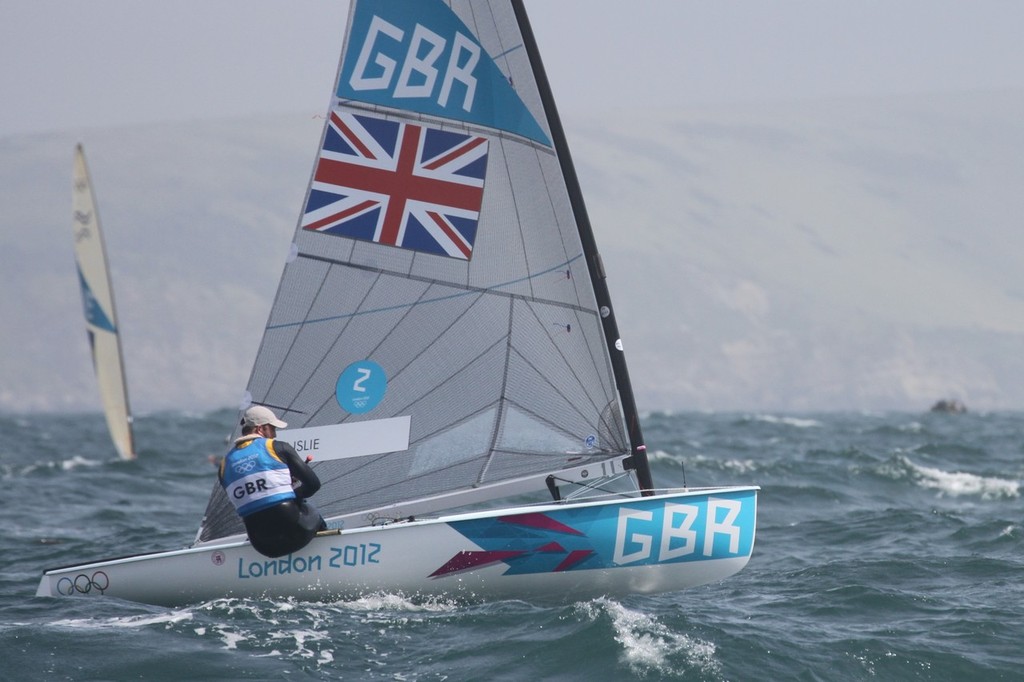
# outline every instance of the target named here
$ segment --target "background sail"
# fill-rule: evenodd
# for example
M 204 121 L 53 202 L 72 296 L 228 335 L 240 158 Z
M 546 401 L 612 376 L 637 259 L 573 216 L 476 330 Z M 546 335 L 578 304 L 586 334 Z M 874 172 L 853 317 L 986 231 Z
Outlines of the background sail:
M 135 453 L 132 430 L 132 419 L 128 400 L 119 332 L 105 248 L 95 200 L 82 146 L 78 144 L 75 154 L 73 172 L 73 187 L 72 224 L 76 262 L 91 353 L 108 427 L 117 453 L 123 459 L 135 459 Z
M 294 257 L 287 262 L 248 387 L 253 402 L 275 408 L 291 427 L 319 427 L 408 416 L 408 450 L 320 462 L 316 469 L 324 484 L 315 501 L 327 517 L 597 461 L 630 452 L 591 281 L 548 122 L 510 1 L 453 1 L 354 2 L 346 38 L 336 92 L 294 242 Z M 215 486 L 199 536 L 202 541 L 241 531 L 240 522 L 219 486 Z M 351 400 L 353 384 L 361 391 L 362 404 Z

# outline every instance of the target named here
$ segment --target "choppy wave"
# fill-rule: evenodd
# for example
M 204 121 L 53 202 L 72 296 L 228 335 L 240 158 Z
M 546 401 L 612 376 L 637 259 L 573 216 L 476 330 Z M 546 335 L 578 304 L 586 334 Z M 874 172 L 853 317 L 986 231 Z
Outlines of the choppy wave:
M 961 471 L 946 472 L 941 469 L 917 465 L 908 459 L 907 463 L 915 473 L 917 483 L 925 488 L 938 490 L 941 494 L 953 496 L 976 496 L 983 499 L 1012 498 L 1019 497 L 1020 481 L 979 475 Z
M 46 599 L 33 597 L 42 567 L 185 545 L 192 541 L 215 479 L 206 455 L 221 451 L 234 411 L 207 414 L 163 413 L 135 420 L 141 455 L 137 462 L 117 462 L 101 421 L 90 415 L 0 417 L 7 438 L 0 447 L 0 477 L 5 485 L 0 549 L 6 561 L 0 581 L 0 660 L 21 679 L 337 679 L 430 681 L 476 679 L 516 682 L 520 680 L 1013 679 L 1019 678 L 1024 621 L 1024 536 L 1020 504 L 1024 465 L 1024 415 L 652 413 L 643 419 L 656 483 L 660 485 L 760 485 L 757 541 L 747 568 L 721 583 L 672 594 L 556 605 L 508 601 L 469 605 L 443 600 L 426 601 L 383 592 L 337 602 L 227 598 L 171 610 L 108 599 Z
M 771 424 L 777 424 L 799 428 L 817 428 L 822 426 L 822 422 L 817 419 L 803 418 L 788 416 L 780 416 L 764 414 L 759 414 L 752 417 L 753 420 Z
M 990 476 L 959 470 L 949 470 L 917 464 L 908 456 L 901 454 L 894 456 L 888 461 L 879 465 L 876 470 L 882 475 L 894 480 L 909 480 L 922 489 L 936 491 L 940 496 L 957 497 L 975 497 L 985 500 L 1016 498 L 1020 496 L 1020 480 L 996 476 Z
M 598 599 L 577 605 L 578 613 L 595 621 L 605 617 L 610 620 L 614 634 L 614 640 L 622 647 L 620 659 L 629 670 L 641 677 L 650 676 L 657 678 L 681 676 L 689 672 L 697 672 L 707 676 L 718 676 L 721 672 L 721 666 L 715 657 L 716 647 L 713 643 L 693 637 L 683 632 L 674 631 L 650 615 L 638 610 L 628 608 L 611 599 Z

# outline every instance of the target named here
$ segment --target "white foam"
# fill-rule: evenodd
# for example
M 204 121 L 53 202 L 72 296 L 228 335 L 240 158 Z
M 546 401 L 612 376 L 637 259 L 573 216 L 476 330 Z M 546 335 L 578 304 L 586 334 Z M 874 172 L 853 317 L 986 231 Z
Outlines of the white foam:
M 907 459 L 907 463 L 910 467 L 918 485 L 925 488 L 938 490 L 941 495 L 958 496 L 979 496 L 984 500 L 1019 497 L 1020 481 L 1016 480 L 981 476 L 965 472 L 948 472 L 940 469 L 920 466 Z
M 643 675 L 654 672 L 659 674 L 677 676 L 695 668 L 706 675 L 716 676 L 720 674 L 720 664 L 715 657 L 716 646 L 712 643 L 692 638 L 685 634 L 674 632 L 651 616 L 625 607 L 614 600 L 604 598 L 576 605 L 586 616 L 595 619 L 604 614 L 610 618 L 615 634 L 615 639 L 623 648 L 622 659 L 636 674 Z M 673 669 L 672 658 L 684 654 L 686 661 L 686 670 Z
M 759 468 L 759 463 L 752 459 L 723 459 L 719 457 L 708 456 L 699 454 L 689 458 L 673 455 L 669 455 L 668 458 L 683 464 L 690 463 L 696 465 L 707 464 L 711 467 L 720 467 L 738 473 L 745 474 L 757 471 Z
M 385 593 L 368 594 L 356 599 L 336 602 L 332 605 L 346 610 L 367 612 L 388 611 L 431 612 L 453 612 L 459 607 L 454 601 L 441 598 L 433 598 L 416 602 L 401 594 Z
M 775 424 L 779 424 L 801 428 L 813 428 L 822 426 L 821 422 L 816 420 L 810 419 L 790 417 L 780 417 L 772 415 L 755 415 L 753 420 Z
M 37 461 L 27 464 L 20 464 L 16 465 L 6 463 L 0 466 L 0 479 L 5 479 L 28 476 L 40 471 L 55 470 L 68 471 L 81 468 L 101 466 L 109 462 L 89 459 L 77 455 L 67 460 L 55 460 Z
M 304 629 L 298 628 L 293 630 L 279 630 L 269 633 L 270 641 L 283 645 L 289 645 L 294 641 L 294 648 L 293 655 L 303 658 L 323 657 L 325 651 L 313 650 L 306 644 L 324 641 L 330 642 L 331 638 L 328 631 L 321 632 L 314 629 Z
M 173 624 L 190 620 L 194 617 L 190 610 L 175 610 L 164 613 L 105 618 L 63 619 L 54 621 L 53 625 L 64 627 L 91 629 L 120 628 L 135 628 L 158 624 Z
M 221 638 L 224 644 L 225 649 L 230 650 L 237 650 L 239 642 L 245 642 L 249 637 L 243 633 L 230 631 L 223 627 L 218 627 L 214 630 Z
M 319 648 L 318 643 L 331 643 L 329 610 L 321 604 L 309 604 L 288 599 L 271 602 L 225 598 L 205 603 L 199 608 L 212 612 L 225 609 L 229 615 L 241 613 L 275 627 L 266 634 L 255 636 L 252 631 L 235 624 L 218 623 L 207 627 L 198 627 L 193 630 L 199 636 L 209 635 L 219 638 L 225 650 L 236 650 L 243 646 L 258 651 L 254 656 L 267 657 L 315 659 L 319 666 L 334 660 L 333 650 L 329 648 Z
M 69 459 L 58 462 L 61 469 L 66 471 L 84 467 L 95 467 L 104 464 L 104 462 L 84 458 L 79 455 L 77 455 Z

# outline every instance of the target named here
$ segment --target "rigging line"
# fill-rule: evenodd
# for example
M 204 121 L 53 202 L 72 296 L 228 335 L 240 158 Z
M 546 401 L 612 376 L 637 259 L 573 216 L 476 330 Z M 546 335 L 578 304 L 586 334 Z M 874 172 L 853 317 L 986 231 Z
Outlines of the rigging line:
M 520 43 L 494 56 L 493 59 L 495 61 L 506 56 L 511 53 L 524 48 L 524 44 Z
M 572 202 L 568 187 L 565 183 L 564 177 L 555 170 L 549 177 L 549 172 L 546 166 L 542 161 L 539 150 L 534 150 L 538 170 L 543 178 L 545 187 L 556 188 L 561 187 L 564 191 L 562 198 Z M 559 223 L 557 231 L 564 255 L 573 248 L 572 240 Z M 546 193 L 547 198 L 554 220 L 558 225 L 560 212 L 554 199 L 553 193 L 550 188 Z M 572 277 L 572 285 L 577 301 L 581 301 L 580 281 Z M 574 211 L 569 221 L 571 225 L 575 219 Z M 589 289 L 590 294 L 594 295 L 592 283 Z M 593 276 L 588 270 L 588 274 L 592 281 Z M 599 309 L 600 304 L 595 300 Z M 583 287 L 587 288 L 584 281 Z
M 552 474 L 554 480 L 564 484 L 577 486 L 579 488 L 567 494 L 563 501 L 570 501 L 585 494 L 589 491 L 597 491 L 611 496 L 627 498 L 631 498 L 635 495 L 622 491 L 618 491 L 607 488 L 606 485 L 614 483 L 620 479 L 629 477 L 629 473 L 620 473 L 606 476 L 592 482 L 579 481 L 561 478 L 556 475 Z
M 442 342 L 449 333 L 484 299 L 481 293 L 477 299 L 472 301 L 443 328 L 436 333 L 434 340 L 427 344 L 417 353 L 409 358 L 405 364 L 393 371 L 392 380 L 397 380 L 408 368 L 412 366 L 426 353 L 434 349 L 438 343 Z M 433 284 L 421 294 L 421 299 L 407 306 L 409 310 L 392 328 L 392 333 L 403 322 L 407 319 L 413 307 L 425 302 L 433 302 L 433 300 L 422 300 Z M 475 357 L 468 360 L 459 371 L 466 369 L 478 359 L 487 353 L 493 345 L 501 342 L 500 337 L 496 342 Z M 458 374 L 454 373 L 449 379 L 434 387 L 434 391 L 438 390 Z M 425 395 L 408 404 L 402 409 L 411 410 L 413 405 Z M 385 342 L 383 338 L 380 343 L 371 350 L 368 356 Z M 401 409 L 397 413 L 402 413 Z
M 598 345 L 595 350 L 595 339 L 589 334 L 584 334 L 584 340 L 594 371 L 607 395 L 613 396 L 613 401 L 617 395 L 616 381 L 614 368 L 610 366 L 610 362 L 605 354 L 605 346 L 600 342 L 603 335 L 603 327 L 596 340 Z M 582 320 L 577 316 L 576 321 L 577 325 L 582 325 Z M 603 357 L 607 360 L 602 368 L 600 361 Z
M 499 44 L 498 46 L 501 51 L 492 56 L 492 60 L 496 63 L 500 60 L 506 58 L 509 54 L 525 48 L 521 40 L 514 45 L 506 49 L 500 49 L 504 46 L 501 44 L 505 37 L 500 30 L 495 38 Z M 497 25 L 499 21 L 495 14 L 494 8 L 491 4 L 486 6 L 489 14 L 488 18 L 492 25 Z M 474 29 L 479 28 L 475 18 L 475 9 L 471 4 L 470 11 L 474 19 Z M 515 87 L 509 73 L 503 71 L 503 73 L 515 89 Z M 479 36 L 481 31 L 475 30 L 475 35 Z
M 318 298 L 323 291 L 330 276 L 331 270 L 331 265 L 327 264 L 325 269 L 316 288 L 316 294 L 310 297 L 309 303 L 304 314 L 308 314 L 316 304 Z M 278 365 L 271 378 L 264 393 L 264 398 L 270 395 L 284 368 L 286 362 L 282 360 Z M 297 334 L 290 342 L 284 355 L 285 360 L 290 357 L 298 340 Z M 277 298 L 282 290 L 280 286 L 271 310 L 271 320 L 277 303 Z M 262 352 L 266 339 L 264 335 L 257 353 L 257 359 Z M 255 374 L 255 363 L 247 385 L 251 387 Z M 294 402 L 294 396 L 287 407 L 288 412 L 296 412 L 289 408 Z M 282 273 L 282 283 L 286 274 Z M 304 414 L 301 410 L 298 414 Z
M 564 367 L 568 369 L 577 385 L 586 397 L 594 411 L 600 412 L 600 409 L 586 385 L 582 382 L 573 362 L 566 354 L 563 348 L 556 341 L 550 330 L 541 319 L 534 305 L 527 303 L 526 308 L 532 315 L 539 328 L 543 329 L 546 336 L 560 358 Z M 517 349 L 514 349 L 524 362 L 529 366 L 550 385 L 554 392 L 565 400 L 569 405 L 574 405 L 574 401 L 570 400 L 559 387 L 554 385 L 549 377 Z M 579 415 L 583 417 L 582 411 L 578 408 L 574 407 Z M 583 334 L 585 342 L 587 340 L 588 334 Z M 608 389 L 602 382 L 601 389 Z M 593 354 L 588 344 L 588 350 Z M 577 318 L 577 324 L 581 327 Z
M 515 223 L 519 236 L 520 244 L 524 245 L 527 243 L 523 233 L 524 227 L 519 206 L 519 201 L 514 191 L 511 196 L 512 210 L 515 216 Z M 504 144 L 504 139 L 498 142 L 501 147 L 501 155 L 505 168 L 505 173 L 511 182 L 513 176 L 512 170 L 509 166 L 509 156 Z M 530 255 L 528 250 L 524 248 L 522 253 L 528 273 L 530 270 Z M 530 281 L 530 295 L 532 298 L 535 294 L 535 289 Z M 538 164 L 538 168 L 543 168 L 542 164 Z
M 541 370 L 516 348 L 510 349 L 522 362 L 536 373 L 551 390 L 553 394 L 558 396 L 573 413 L 592 428 L 597 429 L 598 425 L 590 424 L 581 408 L 575 405 L 568 395 L 547 377 Z M 503 396 L 508 403 L 516 405 L 529 414 L 533 415 L 541 421 L 548 423 L 552 428 L 562 431 L 567 435 L 575 435 L 566 428 L 558 426 L 544 417 L 532 410 L 526 409 L 524 405 L 514 401 L 507 396 Z M 588 393 L 587 397 L 595 411 L 599 409 Z M 581 386 L 586 394 L 585 388 Z
M 476 295 L 484 293 L 503 295 L 515 298 L 527 298 L 520 295 L 500 291 L 500 289 L 534 279 L 562 269 L 583 257 L 582 253 L 577 256 L 537 273 L 498 284 L 492 287 L 471 287 L 424 278 L 410 277 L 406 275 L 396 275 L 406 279 L 427 281 L 453 288 L 464 288 L 465 291 L 415 302 L 414 304 L 402 304 L 346 313 L 320 318 L 270 325 L 266 326 L 266 331 L 319 323 L 328 322 L 365 315 L 391 311 L 418 305 L 442 302 L 469 295 Z M 305 258 L 337 264 L 383 273 L 381 269 L 360 266 L 319 257 L 300 254 L 299 258 Z M 594 312 L 574 305 L 551 301 L 550 304 L 563 306 L 588 312 Z

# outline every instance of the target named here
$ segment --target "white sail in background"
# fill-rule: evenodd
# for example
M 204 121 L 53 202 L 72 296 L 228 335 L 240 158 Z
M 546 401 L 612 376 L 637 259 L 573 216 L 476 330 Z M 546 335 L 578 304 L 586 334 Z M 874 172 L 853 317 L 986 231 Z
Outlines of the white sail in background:
M 72 224 L 76 262 L 90 349 L 108 427 L 119 457 L 123 459 L 136 458 L 132 429 L 132 418 L 129 406 L 119 331 L 109 270 L 96 204 L 82 146 L 78 145 L 75 153 L 73 177 L 73 199 Z

